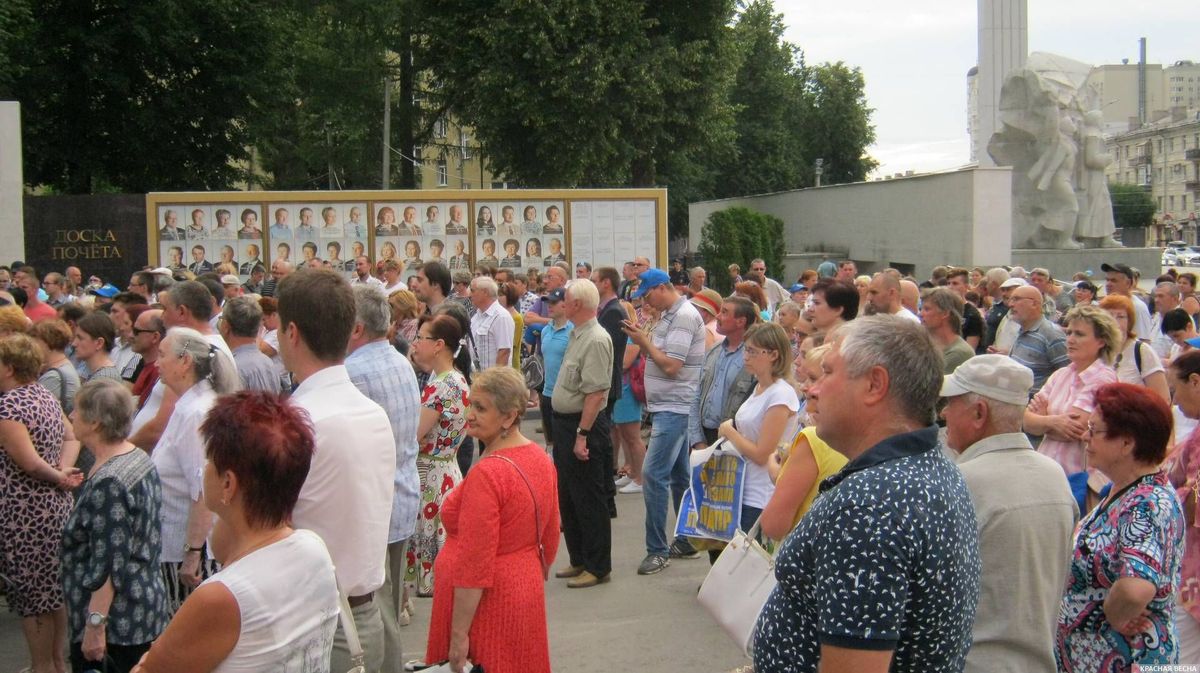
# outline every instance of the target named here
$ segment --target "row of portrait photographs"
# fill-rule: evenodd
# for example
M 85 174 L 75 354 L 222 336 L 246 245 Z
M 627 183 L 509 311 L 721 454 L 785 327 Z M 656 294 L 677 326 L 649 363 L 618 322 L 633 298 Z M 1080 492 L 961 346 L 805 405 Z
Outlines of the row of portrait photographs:
M 470 270 L 472 266 L 468 249 L 469 243 L 466 235 L 427 235 L 419 237 L 393 237 L 376 236 L 375 241 L 375 259 L 377 264 L 393 258 L 401 264 L 404 273 L 414 273 L 424 262 L 437 261 L 448 266 L 450 270 Z
M 497 268 L 527 269 L 533 267 L 547 268 L 561 261 L 566 261 L 564 237 L 560 235 L 503 238 L 499 237 L 484 237 L 480 235 L 476 240 L 478 251 L 476 259 L 478 263 L 490 265 Z
M 527 239 L 534 236 L 553 235 L 562 236 L 564 232 L 562 201 L 540 201 L 536 202 L 518 202 L 476 203 L 477 211 L 473 220 L 477 241 L 487 238 L 520 238 Z
M 413 238 L 427 236 L 464 236 L 468 233 L 467 226 L 467 202 L 428 202 L 412 203 L 387 202 L 374 204 L 375 222 L 375 237 L 394 237 Z
M 261 240 L 262 233 L 258 223 L 258 208 L 235 204 L 217 205 L 184 205 L 158 208 L 158 233 L 160 241 L 211 240 Z M 235 215 L 238 219 L 239 224 L 234 223 Z
M 198 275 L 211 272 L 236 274 L 247 279 L 256 266 L 265 265 L 262 258 L 260 242 L 231 241 L 227 243 L 218 241 L 194 242 L 167 240 L 160 243 L 160 265 L 174 271 L 186 270 Z
M 335 270 L 347 272 L 354 271 L 356 258 L 365 254 L 367 238 L 363 237 L 337 240 L 320 239 L 303 241 L 271 240 L 272 250 L 271 261 L 283 260 L 298 268 L 316 259 L 329 263 L 329 267 Z
M 291 203 L 269 205 L 267 211 L 270 221 L 268 229 L 271 241 L 313 241 L 317 239 L 354 239 L 365 241 L 368 234 L 366 203 Z

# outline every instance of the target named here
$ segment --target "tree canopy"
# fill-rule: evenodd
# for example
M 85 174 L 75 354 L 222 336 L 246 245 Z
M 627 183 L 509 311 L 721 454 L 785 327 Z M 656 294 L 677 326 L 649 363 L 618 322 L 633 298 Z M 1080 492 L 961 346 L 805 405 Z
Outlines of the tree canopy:
M 784 27 L 770 0 L 735 6 L 735 0 L 500 0 L 164 0 L 156 3 L 11 0 L 0 9 L 0 95 L 23 102 L 27 181 L 66 192 L 228 189 L 265 172 L 272 188 L 374 187 L 380 182 L 384 82 L 392 90 L 393 185 L 414 186 L 411 153 L 416 146 L 436 142 L 431 133 L 435 120 L 449 118 L 472 129 L 492 172 L 522 187 L 666 186 L 669 190 L 672 234 L 684 233 L 689 201 L 809 186 L 815 158 L 824 158 L 826 183 L 862 180 L 875 163 L 864 152 L 874 138 L 861 71 L 840 63 L 808 66 L 799 48 L 783 40 Z

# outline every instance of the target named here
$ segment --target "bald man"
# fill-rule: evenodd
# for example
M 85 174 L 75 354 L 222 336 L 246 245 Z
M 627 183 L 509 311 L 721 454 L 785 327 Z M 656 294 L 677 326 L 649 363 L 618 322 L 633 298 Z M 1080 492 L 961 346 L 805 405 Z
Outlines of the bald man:
M 918 312 L 918 307 L 920 295 L 920 290 L 916 283 L 903 278 L 900 282 L 900 295 L 901 305 L 907 310 L 915 314 Z
M 903 305 L 901 299 L 901 279 L 897 271 L 889 269 L 875 274 L 868 287 L 868 300 L 874 310 L 874 314 L 886 314 L 904 318 L 916 322 L 921 322 L 914 312 Z
M 1020 331 L 1010 351 L 1011 358 L 1034 372 L 1034 386 L 1030 394 L 1036 393 L 1053 372 L 1069 363 L 1065 335 L 1059 327 L 1043 316 L 1043 294 L 1034 286 L 1026 285 L 1014 289 L 1010 301 L 1009 317 L 1020 325 Z

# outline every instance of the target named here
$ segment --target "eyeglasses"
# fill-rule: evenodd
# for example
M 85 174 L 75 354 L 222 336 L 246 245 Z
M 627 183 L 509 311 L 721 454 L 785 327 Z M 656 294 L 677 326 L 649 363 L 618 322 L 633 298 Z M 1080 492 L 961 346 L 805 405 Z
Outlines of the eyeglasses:
M 745 346 L 745 354 L 753 357 L 757 357 L 765 354 L 771 352 L 766 349 L 761 349 L 749 346 Z
M 1094 424 L 1089 421 L 1086 425 L 1086 433 L 1091 436 L 1101 436 L 1107 433 L 1109 431 L 1105 428 L 1098 428 L 1094 426 Z
M 159 330 L 138 328 L 134 327 L 131 331 L 135 334 L 160 334 Z
M 424 340 L 429 341 L 440 341 L 440 339 L 436 337 L 422 335 L 418 334 L 419 335 L 414 336 L 413 340 L 416 341 Z

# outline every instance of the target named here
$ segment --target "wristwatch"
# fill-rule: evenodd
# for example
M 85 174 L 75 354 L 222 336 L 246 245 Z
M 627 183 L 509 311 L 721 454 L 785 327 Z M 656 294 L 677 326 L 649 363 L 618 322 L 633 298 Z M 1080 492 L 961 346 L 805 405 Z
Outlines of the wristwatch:
M 582 437 L 588 437 L 592 429 L 585 429 L 580 426 L 577 430 L 577 434 Z
M 90 612 L 87 617 L 86 624 L 90 627 L 102 627 L 106 625 L 108 621 L 108 616 L 97 612 Z
M 203 545 L 195 547 L 191 546 L 185 542 L 183 553 L 185 554 L 193 552 L 198 553 L 203 553 Z

